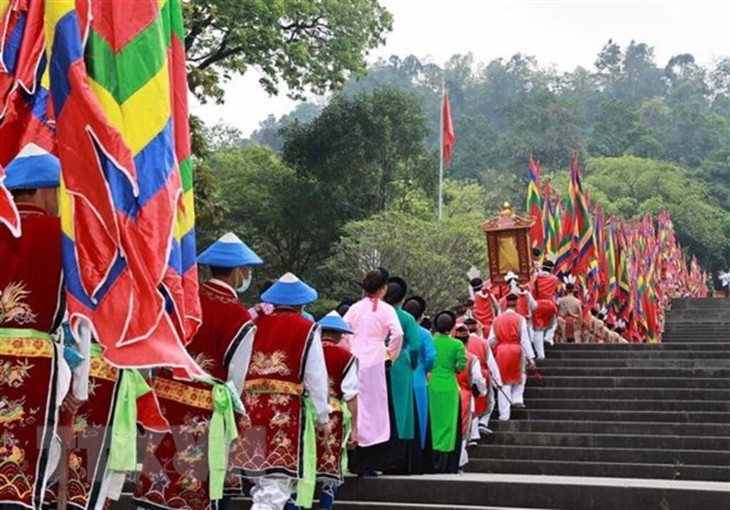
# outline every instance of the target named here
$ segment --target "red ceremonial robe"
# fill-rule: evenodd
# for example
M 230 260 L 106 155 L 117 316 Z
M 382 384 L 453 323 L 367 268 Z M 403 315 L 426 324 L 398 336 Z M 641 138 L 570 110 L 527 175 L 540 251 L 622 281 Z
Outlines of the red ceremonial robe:
M 558 289 L 559 281 L 558 277 L 552 274 L 546 273 L 539 273 L 536 277 L 534 282 L 533 295 L 537 302 L 537 309 L 533 311 L 532 315 L 533 327 L 537 330 L 542 330 L 550 328 L 557 316 L 557 306 L 555 301 L 555 297 Z
M 341 464 L 343 450 L 346 446 L 344 442 L 345 427 L 342 408 L 347 405 L 344 399 L 342 384 L 350 370 L 357 370 L 356 358 L 349 351 L 324 337 L 323 339 L 323 347 L 325 363 L 327 370 L 329 382 L 329 404 L 332 409 L 330 416 L 331 433 L 325 438 L 318 434 L 317 441 L 317 474 L 319 479 L 326 480 L 332 480 L 340 483 L 344 481 Z
M 81 509 L 94 508 L 100 496 L 101 483 L 104 474 L 111 437 L 113 419 L 117 395 L 119 371 L 110 365 L 100 356 L 93 356 L 90 361 L 89 384 L 89 398 L 79 409 L 74 417 L 73 426 L 73 434 L 68 453 L 68 490 L 67 501 L 70 506 Z M 58 482 L 54 481 L 49 485 L 45 495 L 45 504 L 55 505 L 57 501 Z
M 515 311 L 520 315 L 526 319 L 529 319 L 530 315 L 529 305 L 529 301 L 526 295 L 519 295 L 518 298 L 516 309 Z M 507 308 L 507 303 L 506 296 L 500 299 L 500 307 L 503 313 Z
M 488 356 L 488 351 L 489 347 L 487 341 L 483 338 L 476 335 L 471 335 L 466 347 L 468 352 L 474 355 L 478 360 L 481 372 L 486 382 L 487 388 L 489 388 L 489 374 L 487 362 Z M 488 391 L 486 395 L 475 397 L 475 416 L 482 416 L 487 413 L 489 404 L 488 400 L 490 392 Z
M 11 328 L 30 329 L 51 334 L 57 329 L 63 314 L 62 282 L 61 233 L 60 219 L 46 214 L 44 210 L 31 205 L 21 203 L 17 205 L 20 214 L 22 234 L 20 238 L 14 238 L 7 228 L 0 228 L 0 328 Z
M 170 423 L 171 432 L 163 434 L 152 434 L 146 452 L 142 471 L 134 495 L 134 501 L 139 506 L 157 510 L 161 508 L 174 509 L 206 510 L 211 507 L 208 470 L 208 431 L 213 412 L 211 385 L 201 383 L 175 380 L 169 372 L 165 371 L 156 376 L 153 386 L 164 415 Z M 190 353 L 202 367 L 221 382 L 227 381 L 229 364 L 234 353 L 253 326 L 246 308 L 239 302 L 233 289 L 216 281 L 207 281 L 200 289 L 202 324 L 188 347 Z
M 0 228 L 0 436 L 0 503 L 36 508 L 42 505 L 49 446 L 56 430 L 57 370 L 58 350 L 54 343 L 45 335 L 54 331 L 60 322 L 62 308 L 61 289 L 62 285 L 61 238 L 60 219 L 48 215 L 41 209 L 25 204 L 17 204 L 21 220 L 22 236 L 15 239 L 6 228 Z
M 500 371 L 503 384 L 516 384 L 521 382 L 523 367 L 523 353 L 521 345 L 521 329 L 523 317 L 516 313 L 503 313 L 495 319 L 493 326 L 496 339 L 496 344 L 494 348 L 495 359 Z
M 242 474 L 249 478 L 273 474 L 299 479 L 303 475 L 301 454 L 303 445 L 304 413 L 303 398 L 303 383 L 306 357 L 313 340 L 316 324 L 305 318 L 298 311 L 277 309 L 271 314 L 258 318 L 256 336 L 244 392 L 244 402 L 251 424 L 244 430 L 242 447 L 233 467 L 242 470 Z
M 489 331 L 495 316 L 496 316 L 496 312 L 493 300 L 495 299 L 490 295 L 485 295 L 481 293 L 474 294 L 474 318 L 480 323 L 481 323 L 485 331 Z

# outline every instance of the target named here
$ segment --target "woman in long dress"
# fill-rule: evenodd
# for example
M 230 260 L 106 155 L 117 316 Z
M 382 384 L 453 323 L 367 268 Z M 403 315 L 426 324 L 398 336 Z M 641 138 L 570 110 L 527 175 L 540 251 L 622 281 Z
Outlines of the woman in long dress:
M 390 439 L 392 422 L 386 368 L 400 353 L 403 336 L 403 331 L 394 307 L 382 301 L 387 288 L 388 272 L 381 268 L 369 272 L 365 277 L 362 284 L 366 296 L 351 306 L 343 318 L 354 333 L 346 342 L 352 352 L 358 359 L 359 406 L 357 419 L 358 447 L 350 458 L 350 471 L 362 475 L 372 475 L 379 471 L 387 470 L 390 466 L 383 464 L 388 462 L 387 443 Z
M 429 383 L 429 402 L 435 469 L 437 473 L 454 473 L 458 472 L 461 450 L 461 415 L 460 394 L 457 373 L 465 369 L 467 362 L 465 344 L 449 336 L 455 325 L 455 315 L 451 312 L 440 312 L 434 320 L 437 333 L 434 337 L 436 355 Z

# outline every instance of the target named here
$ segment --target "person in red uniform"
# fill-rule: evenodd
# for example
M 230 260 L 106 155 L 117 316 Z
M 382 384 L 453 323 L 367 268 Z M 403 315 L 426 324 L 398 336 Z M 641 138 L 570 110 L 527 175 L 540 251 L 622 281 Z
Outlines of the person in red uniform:
M 303 306 L 317 300 L 317 292 L 291 273 L 286 273 L 261 296 L 261 300 L 274 305 L 273 313 L 257 318 L 257 332 L 245 387 L 245 404 L 251 424 L 243 433 L 241 472 L 254 483 L 251 493 L 253 501 L 252 510 L 282 509 L 293 492 L 297 492 L 296 504 L 307 507 L 311 502 L 316 474 L 316 458 L 307 458 L 304 453 L 317 447 L 311 443 L 316 439 L 314 428 L 320 434 L 328 434 L 330 409 L 328 405 L 329 386 L 319 326 L 302 315 Z
M 467 444 L 473 444 L 471 440 L 473 420 L 475 405 L 475 399 L 486 396 L 487 386 L 481 371 L 478 357 L 467 349 L 466 353 L 467 361 L 465 368 L 457 373 L 457 380 L 460 392 L 461 430 L 461 452 L 459 466 L 461 470 L 468 463 Z M 455 327 L 454 338 L 462 342 L 467 347 L 469 342 L 469 332 L 467 327 L 462 321 Z
M 479 439 L 481 434 L 491 434 L 492 432 L 488 427 L 490 417 L 496 402 L 491 386 L 501 387 L 502 385 L 500 373 L 491 349 L 483 335 L 479 330 L 477 321 L 473 319 L 466 319 L 464 323 L 469 333 L 469 339 L 466 346 L 467 351 L 475 355 L 479 361 L 480 369 L 486 383 L 487 390 L 486 394 L 475 398 L 475 404 L 471 440 L 475 441 Z
M 506 298 L 507 309 L 495 319 L 487 341 L 493 349 L 495 357 L 502 379 L 503 387 L 498 396 L 499 418 L 503 422 L 511 418 L 511 407 L 522 402 L 526 380 L 525 373 L 525 364 L 534 368 L 534 353 L 529 337 L 526 319 L 516 312 L 518 297 L 516 293 L 510 293 Z
M 505 279 L 507 290 L 503 294 L 499 302 L 501 313 L 507 309 L 507 298 L 508 294 L 514 292 L 518 297 L 515 310 L 524 318 L 529 321 L 532 313 L 537 307 L 537 303 L 530 292 L 526 289 L 520 287 L 518 277 L 515 273 L 510 271 L 505 275 Z
M 484 331 L 489 331 L 493 321 L 499 311 L 499 304 L 497 300 L 487 287 L 486 289 L 482 278 L 475 278 L 470 281 L 470 285 L 474 295 L 473 299 L 474 303 L 473 317 L 478 321 Z
M 251 281 L 251 267 L 262 263 L 261 259 L 234 234 L 228 233 L 215 242 L 198 257 L 198 264 L 210 266 L 212 277 L 200 287 L 202 319 L 200 328 L 187 347 L 190 354 L 211 376 L 211 381 L 203 382 L 178 380 L 167 370 L 160 372 L 154 380 L 154 389 L 164 413 L 170 423 L 171 431 L 161 436 L 153 436 L 147 449 L 140 478 L 133 497 L 137 506 L 159 510 L 163 508 L 176 509 L 206 510 L 217 505 L 222 496 L 225 469 L 209 471 L 210 462 L 227 467 L 229 458 L 212 458 L 213 454 L 225 454 L 229 449 L 228 439 L 223 440 L 209 430 L 216 417 L 215 399 L 230 397 L 231 405 L 240 404 L 240 396 L 251 356 L 255 328 L 246 307 L 238 300 L 238 293 L 247 289 Z M 217 440 L 227 443 L 215 445 L 209 442 Z M 225 418 L 224 412 L 217 417 Z M 226 429 L 232 424 L 225 422 Z
M 557 326 L 557 306 L 556 301 L 560 280 L 553 274 L 554 262 L 550 259 L 546 259 L 541 268 L 533 277 L 532 286 L 534 298 L 537 302 L 537 307 L 533 310 L 531 318 L 531 333 L 537 359 L 545 359 L 545 343 L 553 346 L 555 333 Z
M 71 382 L 71 371 L 50 336 L 56 333 L 64 314 L 61 242 L 61 225 L 58 216 L 58 189 L 60 178 L 60 164 L 56 158 L 30 143 L 7 168 L 4 185 L 11 191 L 20 216 L 20 237 L 14 237 L 10 230 L 0 227 L 0 366 L 5 367 L 0 373 L 0 467 L 7 483 L 0 484 L 0 501 L 11 506 L 41 508 L 48 476 L 58 460 L 57 419 L 59 405 L 73 413 L 82 402 L 67 393 Z
M 318 509 L 323 510 L 333 510 L 337 489 L 345 481 L 342 467 L 348 446 L 353 447 L 357 442 L 357 432 L 355 428 L 357 411 L 358 382 L 357 377 L 357 359 L 352 353 L 339 344 L 343 337 L 354 333 L 337 312 L 333 311 L 319 321 L 325 362 L 329 379 L 329 401 L 332 411 L 330 415 L 330 434 L 319 434 L 317 438 L 317 479 L 322 483 Z M 292 497 L 287 505 L 285 510 L 298 510 L 296 503 Z

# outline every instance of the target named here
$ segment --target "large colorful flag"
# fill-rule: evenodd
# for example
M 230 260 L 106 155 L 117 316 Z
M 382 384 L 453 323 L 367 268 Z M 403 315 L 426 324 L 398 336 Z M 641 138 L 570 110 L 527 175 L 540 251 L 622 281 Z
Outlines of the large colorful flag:
M 175 22 L 179 27 L 179 0 L 120 2 L 92 0 L 89 10 L 77 10 L 74 0 L 56 0 L 46 3 L 46 27 L 49 52 L 51 93 L 57 125 L 58 154 L 61 161 L 63 185 L 61 206 L 68 305 L 72 329 L 87 321 L 104 349 L 105 358 L 120 367 L 165 366 L 184 368 L 192 376 L 206 375 L 183 347 L 195 330 L 197 308 L 188 273 L 183 286 L 186 267 L 181 262 L 195 249 L 182 241 L 192 227 L 192 202 L 185 208 L 179 156 L 188 150 L 175 142 L 186 135 L 179 130 L 179 110 L 173 114 L 172 99 L 182 92 L 170 90 L 175 84 L 175 44 L 170 40 Z
M 2 168 L 10 163 L 24 148 L 34 144 L 49 152 L 53 151 L 53 131 L 46 118 L 47 89 L 40 84 L 40 78 L 45 69 L 43 26 L 43 1 L 29 2 L 25 0 L 0 0 L 0 142 L 0 217 L 0 221 L 16 236 L 20 235 L 20 223 L 18 213 L 10 194 L 3 185 L 4 173 Z
M 549 181 L 546 181 L 544 185 L 543 194 L 543 213 L 544 235 L 545 239 L 544 248 L 544 253 L 555 255 L 557 248 L 557 232 L 555 216 L 552 196 L 552 192 Z
M 591 216 L 590 211 L 585 194 L 583 190 L 578 163 L 578 152 L 574 150 L 571 165 L 570 198 L 573 208 L 574 218 L 573 229 L 573 239 L 575 254 L 575 259 L 573 269 L 578 274 L 591 270 L 591 262 L 595 257 L 594 234 L 591 222 Z
M 557 255 L 555 266 L 557 272 L 561 274 L 568 274 L 573 272 L 575 259 L 573 238 L 574 226 L 574 214 L 572 202 L 569 198 L 559 199 L 560 211 L 556 218 L 556 224 L 559 224 L 558 235 L 558 243 L 556 255 Z
M 453 148 L 455 144 L 455 134 L 453 126 L 448 95 L 448 92 L 444 86 L 443 90 L 442 101 L 442 124 L 441 128 L 442 138 L 443 160 L 445 165 L 450 165 L 453 153 Z
M 608 233 L 606 237 L 606 253 L 607 277 L 606 302 L 612 305 L 617 296 L 618 290 L 617 263 L 616 234 L 615 220 L 613 217 L 609 219 L 609 224 Z
M 530 233 L 532 246 L 542 250 L 545 243 L 545 233 L 543 221 L 542 204 L 542 200 L 540 194 L 540 163 L 533 160 L 532 154 L 530 154 L 528 160 L 528 184 L 526 202 L 526 209 L 531 218 L 535 220 Z

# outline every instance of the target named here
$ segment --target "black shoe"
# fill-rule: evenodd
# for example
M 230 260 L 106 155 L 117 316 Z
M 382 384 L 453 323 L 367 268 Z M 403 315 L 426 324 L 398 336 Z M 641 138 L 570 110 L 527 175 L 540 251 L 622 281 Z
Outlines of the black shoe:
M 518 409 L 525 409 L 526 407 L 524 403 L 516 403 L 512 405 L 513 408 Z

